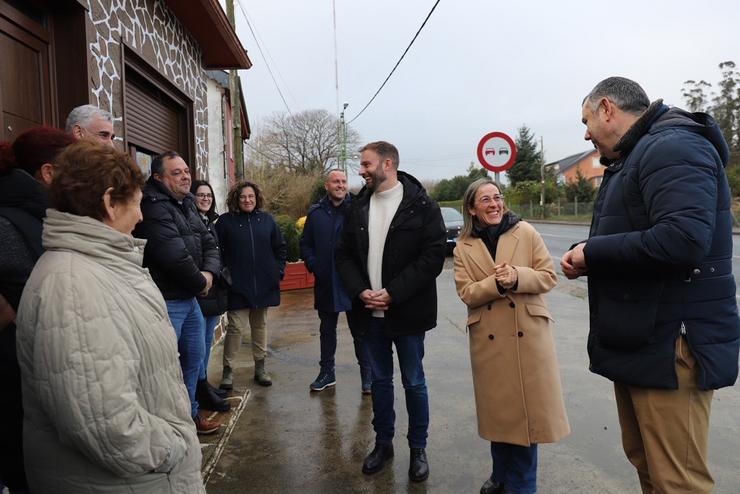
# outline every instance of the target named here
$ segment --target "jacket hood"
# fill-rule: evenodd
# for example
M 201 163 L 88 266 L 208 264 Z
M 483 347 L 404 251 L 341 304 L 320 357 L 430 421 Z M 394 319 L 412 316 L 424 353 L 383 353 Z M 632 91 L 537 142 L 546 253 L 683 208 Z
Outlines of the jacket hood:
M 426 191 L 420 182 L 413 176 L 405 172 L 399 170 L 397 173 L 398 180 L 402 183 L 404 191 L 402 202 L 402 204 L 410 202 L 422 196 L 426 197 L 427 195 Z M 372 193 L 365 185 L 356 196 L 357 201 L 368 200 Z
M 681 128 L 701 135 L 712 143 L 720 156 L 723 166 L 727 166 L 730 154 L 729 147 L 726 142 L 719 126 L 710 115 L 700 112 L 693 113 L 674 107 L 669 107 L 663 103 L 663 99 L 658 99 L 650 105 L 643 115 L 635 122 L 615 146 L 615 150 L 620 152 L 621 156 L 627 155 L 645 134 L 658 132 L 670 128 Z M 607 166 L 614 162 L 602 157 L 600 162 Z
M 49 206 L 48 196 L 43 186 L 29 174 L 23 170 L 17 168 L 4 175 L 0 176 L 0 207 L 8 207 L 17 208 L 27 212 L 40 220 L 44 217 L 45 211 Z
M 77 252 L 96 259 L 102 264 L 115 266 L 127 261 L 141 267 L 146 240 L 140 239 L 124 234 L 93 218 L 60 212 L 54 209 L 48 209 L 44 224 L 42 236 L 42 243 L 46 250 L 57 250 Z
M 177 199 L 171 191 L 161 182 L 157 180 L 152 176 L 150 176 L 143 190 L 143 196 L 160 200 L 170 200 L 176 203 L 181 203 L 185 204 L 190 203 L 194 203 L 194 197 L 192 193 L 188 193 L 181 201 Z

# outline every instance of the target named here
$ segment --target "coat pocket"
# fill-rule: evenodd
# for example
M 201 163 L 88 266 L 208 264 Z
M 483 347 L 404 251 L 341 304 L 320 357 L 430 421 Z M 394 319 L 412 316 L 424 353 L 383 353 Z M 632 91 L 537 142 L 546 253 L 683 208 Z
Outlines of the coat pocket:
M 641 347 L 652 341 L 655 330 L 656 320 L 659 302 L 664 290 L 664 282 L 639 280 L 634 282 L 620 281 L 613 281 L 599 287 L 600 294 L 595 319 L 599 342 L 605 347 L 623 351 L 630 351 Z
M 469 331 L 471 327 L 472 326 L 480 321 L 481 317 L 481 309 L 476 309 L 474 310 L 469 310 L 467 320 L 467 327 Z
M 554 321 L 553 317 L 552 317 L 550 312 L 547 307 L 541 305 L 531 304 L 526 304 L 526 308 L 530 316 L 535 317 L 543 317 L 549 319 L 550 321 Z

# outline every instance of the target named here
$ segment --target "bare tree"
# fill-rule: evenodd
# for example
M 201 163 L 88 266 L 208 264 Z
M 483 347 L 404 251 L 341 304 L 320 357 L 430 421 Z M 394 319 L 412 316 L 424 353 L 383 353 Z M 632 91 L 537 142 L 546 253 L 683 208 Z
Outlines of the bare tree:
M 324 172 L 337 165 L 343 143 L 339 119 L 325 110 L 307 110 L 296 114 L 276 113 L 265 119 L 255 132 L 248 146 L 248 163 L 253 166 L 284 169 L 299 174 L 312 174 Z M 354 129 L 347 127 L 346 147 L 351 151 L 357 148 L 359 141 L 359 135 Z

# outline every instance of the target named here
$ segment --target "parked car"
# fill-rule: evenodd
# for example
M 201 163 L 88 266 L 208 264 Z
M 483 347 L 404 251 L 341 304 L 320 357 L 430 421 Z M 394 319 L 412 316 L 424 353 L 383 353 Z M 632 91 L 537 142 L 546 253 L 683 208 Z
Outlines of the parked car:
M 451 254 L 456 244 L 460 232 L 463 226 L 463 216 L 457 209 L 449 207 L 440 207 L 447 233 L 446 235 L 447 249 L 448 254 Z

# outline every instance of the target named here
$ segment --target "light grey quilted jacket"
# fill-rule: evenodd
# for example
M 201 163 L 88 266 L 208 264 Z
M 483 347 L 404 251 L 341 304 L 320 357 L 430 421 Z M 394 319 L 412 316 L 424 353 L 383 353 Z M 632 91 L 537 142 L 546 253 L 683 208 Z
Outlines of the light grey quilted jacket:
M 24 291 L 17 316 L 17 345 L 23 385 L 25 463 L 31 491 L 36 494 L 149 493 L 205 493 L 200 474 L 201 454 L 178 359 L 176 336 L 168 318 L 165 302 L 142 263 L 145 242 L 120 233 L 94 219 L 48 210 L 43 232 L 44 253 L 35 266 Z

